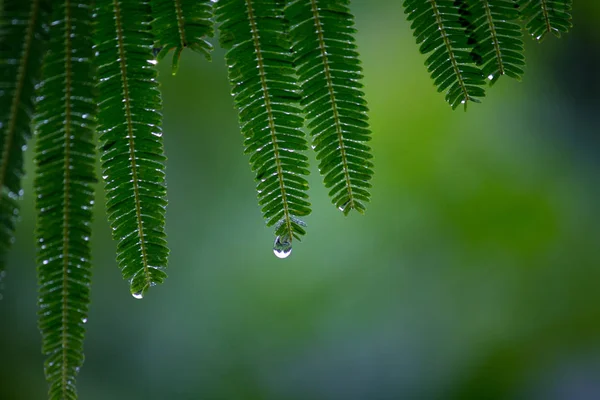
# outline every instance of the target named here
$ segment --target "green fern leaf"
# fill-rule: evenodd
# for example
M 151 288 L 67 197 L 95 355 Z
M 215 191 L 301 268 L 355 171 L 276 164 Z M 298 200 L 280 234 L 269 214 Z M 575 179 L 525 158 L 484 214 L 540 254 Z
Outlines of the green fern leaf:
M 83 362 L 84 325 L 88 311 L 91 272 L 89 239 L 91 232 L 92 209 L 95 181 L 95 147 L 93 141 L 96 107 L 93 91 L 95 76 L 91 38 L 91 26 L 92 10 L 84 3 L 68 0 L 55 4 L 50 34 L 49 50 L 44 61 L 43 76 L 35 118 L 37 136 L 35 190 L 38 215 L 36 224 L 38 251 L 37 259 L 39 284 L 39 327 L 43 337 L 43 352 L 46 356 L 45 373 L 50 386 L 49 399 L 76 399 L 75 378 Z
M 522 68 L 525 66 L 524 51 L 520 24 L 514 22 L 519 20 L 519 12 L 515 0 L 470 0 L 470 5 L 468 15 L 469 24 L 475 28 L 471 35 L 475 43 L 473 54 L 477 63 L 482 69 L 483 75 L 489 79 L 491 84 L 495 83 L 503 74 L 520 81 L 524 72 Z
M 219 0 L 216 7 L 216 16 L 221 23 L 220 30 L 221 46 L 229 49 L 226 55 L 232 91 L 239 114 L 241 130 L 245 138 L 245 153 L 251 154 L 250 163 L 256 175 L 259 202 L 268 226 L 275 226 L 276 236 L 275 251 L 287 256 L 293 238 L 298 238 L 305 233 L 304 224 L 299 218 L 310 214 L 307 191 L 308 159 L 303 153 L 309 146 L 301 129 L 304 123 L 300 109 L 296 103 L 300 100 L 299 90 L 290 49 L 290 44 L 283 15 L 284 2 L 277 0 Z
M 480 102 L 479 98 L 485 96 L 485 80 L 480 70 L 474 63 L 470 55 L 472 48 L 468 43 L 468 37 L 460 21 L 461 15 L 453 0 L 405 0 L 404 5 L 408 20 L 413 22 L 411 26 L 422 54 L 433 53 L 426 59 L 426 65 L 439 92 L 446 92 L 446 100 L 454 109 L 463 103 L 466 108 L 469 101 Z
M 101 159 L 107 197 L 107 211 L 117 245 L 117 260 L 124 278 L 129 281 L 132 294 L 137 298 L 141 298 L 148 288 L 164 281 L 168 254 L 164 229 L 165 222 L 166 194 L 162 137 L 161 128 L 161 101 L 152 51 L 153 39 L 150 29 L 150 1 L 96 0 L 96 46 L 99 82 L 99 139 L 101 143 Z
M 206 56 L 210 61 L 210 54 L 213 46 L 204 38 L 213 36 L 214 28 L 212 18 L 213 9 L 211 0 L 151 0 L 153 17 L 152 28 L 155 39 L 155 47 L 161 49 L 156 59 L 161 60 L 170 50 L 175 49 L 173 56 L 172 69 L 173 76 L 177 72 L 180 55 L 184 48 L 189 48 Z
M 370 148 L 365 144 L 370 138 L 366 101 L 361 90 L 362 70 L 356 49 L 354 36 L 353 17 L 348 8 L 349 0 L 294 0 L 286 8 L 286 14 L 291 26 L 291 35 L 297 71 L 302 87 L 302 105 L 309 120 L 308 124 L 319 163 L 319 168 L 333 203 L 345 214 L 354 209 L 363 213 L 370 196 L 369 190 L 372 168 Z
M 547 33 L 551 33 L 557 37 L 559 37 L 563 34 L 568 32 L 572 26 L 572 19 L 571 14 L 572 4 L 572 0 L 518 0 L 521 11 L 521 17 L 525 22 L 527 30 L 533 38 L 539 41 L 543 39 Z
M 17 199 L 21 196 L 21 181 L 23 174 L 23 153 L 27 142 L 31 135 L 30 123 L 34 105 L 35 86 L 39 79 L 43 53 L 46 44 L 48 11 L 46 2 L 39 0 L 5 0 L 0 21 L 0 64 L 1 68 L 0 81 L 0 248 L 0 282 L 4 275 L 5 257 L 14 239 L 14 233 L 19 211 Z

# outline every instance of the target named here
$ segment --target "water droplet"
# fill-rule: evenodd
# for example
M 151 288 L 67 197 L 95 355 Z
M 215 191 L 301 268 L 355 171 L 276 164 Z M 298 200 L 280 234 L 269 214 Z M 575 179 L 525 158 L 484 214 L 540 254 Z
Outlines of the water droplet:
M 274 243 L 273 250 L 276 257 L 281 258 L 287 258 L 291 254 L 292 250 L 292 245 L 290 240 L 286 237 L 277 236 Z
M 489 80 L 493 80 L 494 79 L 494 75 L 493 74 L 489 74 L 491 75 L 487 75 L 489 76 L 487 77 Z
M 143 297 L 143 292 L 141 291 L 139 292 L 132 293 L 132 296 L 136 299 L 142 299 Z
M 87 323 L 87 318 L 82 318 L 82 322 L 83 324 Z

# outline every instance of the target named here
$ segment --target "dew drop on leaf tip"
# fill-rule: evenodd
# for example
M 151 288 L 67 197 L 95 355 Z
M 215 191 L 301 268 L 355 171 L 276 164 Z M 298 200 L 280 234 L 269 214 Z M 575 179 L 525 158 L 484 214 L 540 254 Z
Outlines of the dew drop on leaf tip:
M 282 259 L 287 257 L 291 254 L 292 250 L 292 245 L 290 241 L 286 238 L 282 238 L 281 236 L 277 236 L 274 243 L 273 250 L 275 256 Z
M 132 293 L 132 296 L 136 299 L 142 299 L 143 297 L 143 292 L 141 291 L 137 292 Z

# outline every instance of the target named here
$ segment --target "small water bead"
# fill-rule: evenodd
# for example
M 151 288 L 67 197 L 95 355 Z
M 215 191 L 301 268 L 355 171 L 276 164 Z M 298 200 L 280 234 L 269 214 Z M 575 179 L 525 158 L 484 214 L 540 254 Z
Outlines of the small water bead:
M 143 297 L 143 293 L 141 290 L 140 292 L 136 292 L 132 293 L 132 296 L 136 299 L 142 299 Z
M 287 257 L 291 254 L 292 250 L 292 245 L 290 240 L 286 237 L 277 236 L 274 243 L 273 250 L 275 256 L 282 259 Z

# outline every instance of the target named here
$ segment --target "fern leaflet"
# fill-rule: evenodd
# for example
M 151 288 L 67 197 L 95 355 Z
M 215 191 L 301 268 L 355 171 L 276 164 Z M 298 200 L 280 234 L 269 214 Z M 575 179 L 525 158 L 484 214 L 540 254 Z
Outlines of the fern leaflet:
M 205 37 L 212 37 L 214 30 L 212 18 L 213 8 L 211 0 L 151 0 L 153 18 L 152 28 L 155 39 L 155 46 L 160 49 L 156 59 L 161 60 L 170 50 L 175 49 L 173 56 L 172 72 L 175 76 L 178 66 L 180 55 L 184 48 L 189 48 L 206 56 L 210 61 L 210 54 L 212 46 Z
M 101 144 L 101 159 L 107 199 L 107 211 L 117 245 L 117 261 L 134 297 L 141 298 L 150 287 L 164 281 L 168 254 L 164 229 L 165 222 L 166 194 L 164 164 L 166 158 L 163 153 L 161 126 L 161 101 L 152 52 L 153 40 L 150 29 L 150 1 L 98 0 L 96 12 L 96 45 L 99 82 L 99 137 Z
M 251 154 L 250 163 L 256 175 L 259 202 L 268 226 L 275 226 L 276 240 L 274 249 L 290 247 L 293 239 L 305 234 L 304 224 L 299 218 L 311 213 L 307 192 L 308 184 L 305 178 L 308 173 L 307 157 L 302 153 L 308 146 L 302 128 L 304 121 L 297 103 L 300 99 L 299 88 L 290 51 L 290 43 L 283 14 L 284 2 L 279 0 L 220 0 L 216 7 L 216 15 L 220 22 L 221 46 L 229 49 L 226 56 L 232 91 L 239 114 L 241 130 L 245 138 L 245 153 Z
M 546 34 L 551 33 L 557 37 L 559 37 L 563 34 L 568 32 L 572 26 L 571 16 L 572 0 L 519 0 L 518 3 L 521 9 L 521 17 L 525 22 L 527 30 L 533 38 L 539 41 L 544 38 Z
M 514 0 L 470 0 L 470 5 L 468 15 L 469 24 L 475 28 L 471 35 L 475 42 L 473 53 L 478 66 L 482 68 L 483 75 L 489 79 L 491 84 L 495 83 L 502 74 L 520 80 L 524 72 L 522 68 L 525 66 L 524 51 L 520 24 L 516 23 L 519 18 L 519 12 Z
M 486 96 L 483 87 L 485 83 L 483 75 L 470 56 L 471 49 L 464 28 L 460 23 L 461 15 L 453 0 L 405 0 L 404 5 L 408 20 L 412 22 L 411 26 L 422 54 L 433 53 L 426 59 L 426 65 L 439 92 L 446 91 L 446 100 L 454 109 L 461 104 L 466 108 L 469 101 L 480 102 L 479 97 Z
M 362 71 L 354 39 L 353 17 L 348 8 L 349 0 L 294 0 L 286 8 L 286 16 L 290 22 L 297 74 L 302 85 L 302 105 L 309 120 L 308 127 L 313 138 L 313 145 L 319 161 L 319 168 L 333 203 L 345 214 L 354 209 L 363 212 L 370 197 L 369 191 L 372 168 L 370 148 L 365 144 L 370 138 L 366 101 L 361 90 Z
M 92 208 L 96 178 L 94 169 L 95 149 L 93 142 L 96 107 L 93 91 L 95 72 L 92 62 L 91 24 L 92 10 L 85 4 L 70 0 L 65 0 L 61 3 L 55 3 L 50 33 L 49 51 L 44 61 L 42 82 L 35 119 L 37 136 L 35 190 L 38 215 L 36 224 L 38 249 L 39 305 L 39 325 L 43 338 L 43 352 L 46 356 L 45 373 L 50 386 L 49 399 L 76 399 L 75 378 L 83 362 L 83 345 L 90 293 L 91 268 L 89 239 L 91 232 Z
M 31 135 L 31 117 L 34 105 L 35 86 L 39 79 L 43 53 L 46 44 L 48 8 L 46 2 L 41 0 L 5 0 L 2 8 L 0 24 L 0 63 L 2 71 L 0 78 L 0 250 L 0 282 L 4 275 L 5 257 L 14 239 L 14 232 L 19 213 L 18 200 L 21 195 L 21 181 L 23 174 L 23 153 L 27 142 Z

